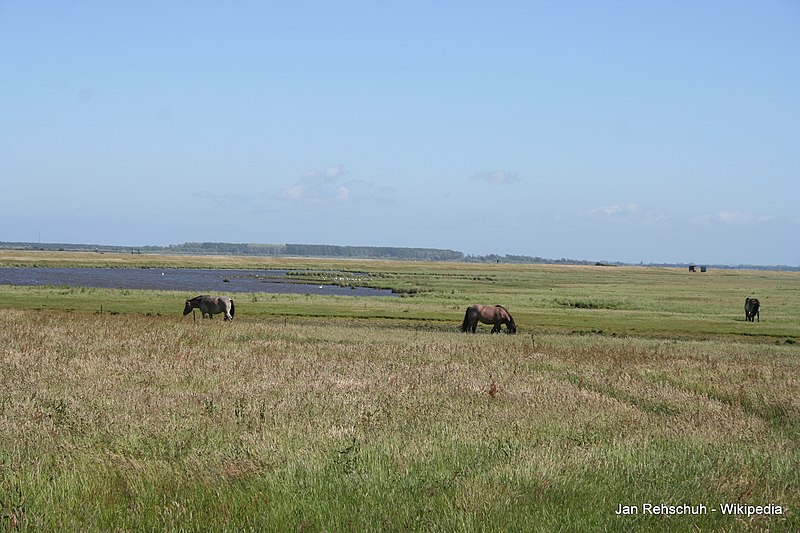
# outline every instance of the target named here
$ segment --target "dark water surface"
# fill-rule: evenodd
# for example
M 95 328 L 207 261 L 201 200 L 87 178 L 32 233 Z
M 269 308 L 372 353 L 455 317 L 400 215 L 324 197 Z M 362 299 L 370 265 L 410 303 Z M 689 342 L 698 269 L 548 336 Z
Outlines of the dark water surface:
M 165 290 L 188 291 L 194 293 L 227 293 L 231 292 L 252 293 L 256 292 L 362 296 L 398 296 L 390 291 L 360 287 L 340 287 L 336 285 L 323 285 L 291 282 L 285 270 L 239 270 L 124 268 L 56 268 L 0 267 L 0 285 L 37 286 L 61 286 L 145 290 Z

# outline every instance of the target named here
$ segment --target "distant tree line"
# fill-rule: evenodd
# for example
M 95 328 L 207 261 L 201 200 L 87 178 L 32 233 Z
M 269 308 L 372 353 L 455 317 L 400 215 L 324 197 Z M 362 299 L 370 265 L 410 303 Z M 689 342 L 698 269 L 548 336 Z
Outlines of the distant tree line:
M 435 261 L 459 261 L 464 258 L 464 254 L 460 252 L 446 249 L 422 248 L 390 247 L 357 246 L 314 245 L 304 244 L 285 244 L 285 254 L 295 256 L 317 256 L 351 258 L 366 258 Z
M 315 244 L 255 244 L 207 243 L 186 243 L 167 247 L 168 253 L 191 254 L 261 256 L 289 256 L 312 257 L 351 258 L 390 259 L 432 261 L 461 261 L 465 255 L 460 252 L 442 249 L 391 247 L 359 246 L 346 246 Z
M 549 259 L 545 258 L 519 255 L 511 255 L 507 254 L 503 256 L 495 254 L 487 255 L 468 255 L 464 257 L 464 262 L 485 263 L 502 263 L 525 264 L 555 264 L 608 266 L 609 265 L 621 265 L 621 263 L 610 263 L 606 262 L 600 263 L 596 261 L 568 259 L 564 258 L 560 259 Z
M 187 255 L 285 256 L 405 260 L 426 261 L 446 261 L 480 263 L 549 264 L 611 266 L 626 266 L 631 264 L 618 262 L 579 260 L 562 258 L 556 259 L 519 255 L 466 255 L 461 252 L 446 249 L 366 246 L 347 246 L 312 244 L 256 244 L 252 243 L 190 242 L 165 246 L 117 246 L 86 244 L 13 242 L 0 242 L 0 249 L 59 251 L 82 251 L 120 253 L 145 253 Z M 742 269 L 765 270 L 800 271 L 800 266 L 728 265 L 707 265 L 711 269 Z M 638 266 L 664 267 L 689 267 L 689 263 L 639 263 Z
M 210 242 L 190 242 L 165 246 L 118 246 L 83 244 L 45 243 L 0 242 L 0 249 L 20 249 L 54 251 L 84 251 L 126 253 L 160 253 L 182 255 L 225 255 L 248 256 L 283 256 L 384 259 L 431 261 L 460 261 L 464 259 L 464 253 L 445 249 L 362 246 L 346 246 L 311 244 L 265 244 Z

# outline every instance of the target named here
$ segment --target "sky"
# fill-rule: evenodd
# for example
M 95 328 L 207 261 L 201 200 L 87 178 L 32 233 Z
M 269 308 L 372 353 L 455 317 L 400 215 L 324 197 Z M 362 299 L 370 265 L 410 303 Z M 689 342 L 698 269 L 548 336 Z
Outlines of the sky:
M 476 255 L 491 254 L 652 263 L 800 265 L 800 1 L 733 1 L 402 1 L 133 2 L 0 0 L 0 241 L 144 246 L 192 242 L 293 243 L 446 248 Z

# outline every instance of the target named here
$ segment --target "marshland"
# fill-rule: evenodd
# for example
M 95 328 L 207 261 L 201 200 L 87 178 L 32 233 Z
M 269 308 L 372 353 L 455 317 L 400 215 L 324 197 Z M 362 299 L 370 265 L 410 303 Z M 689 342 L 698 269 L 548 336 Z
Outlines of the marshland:
M 237 303 L 234 322 L 180 315 L 185 300 L 201 292 L 54 286 L 0 285 L 0 528 L 18 530 L 140 531 L 145 530 L 467 531 L 480 530 L 798 530 L 800 502 L 800 273 L 724 270 L 694 273 L 668 268 L 403 262 L 1 251 L 0 266 L 282 269 L 297 281 L 388 289 L 403 297 L 228 292 Z M 490 335 L 491 326 L 479 326 L 477 335 L 459 332 L 466 307 L 473 303 L 502 304 L 515 317 L 517 335 Z M 643 514 L 644 504 L 706 506 L 705 514 Z M 754 295 L 761 301 L 761 322 L 745 322 L 743 302 Z M 744 513 L 723 513 L 726 504 L 743 504 Z M 621 505 L 640 512 L 619 515 Z

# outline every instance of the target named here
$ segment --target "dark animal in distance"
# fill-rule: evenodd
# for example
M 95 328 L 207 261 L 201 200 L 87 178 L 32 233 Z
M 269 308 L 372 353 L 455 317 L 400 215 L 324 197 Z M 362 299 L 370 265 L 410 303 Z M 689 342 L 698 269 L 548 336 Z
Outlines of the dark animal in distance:
M 234 301 L 228 297 L 213 297 L 209 295 L 202 295 L 185 301 L 184 316 L 192 312 L 192 309 L 199 308 L 204 319 L 207 314 L 209 319 L 213 318 L 213 314 L 224 313 L 226 321 L 233 320 L 235 313 Z
M 478 322 L 493 325 L 491 333 L 499 333 L 501 330 L 501 325 L 505 323 L 508 334 L 515 334 L 517 327 L 510 313 L 503 307 L 499 305 L 489 306 L 479 304 L 475 304 L 467 308 L 461 328 L 461 332 L 470 332 L 475 333 Z
M 754 322 L 755 317 L 758 317 L 758 321 L 760 322 L 760 316 L 759 312 L 760 304 L 759 300 L 756 298 L 746 298 L 744 306 L 745 313 L 745 317 L 746 321 Z

